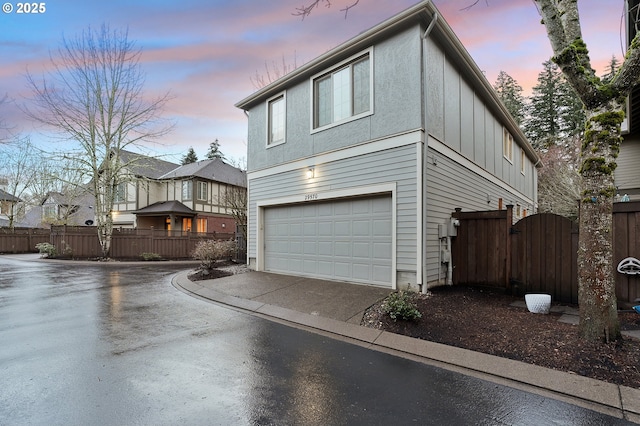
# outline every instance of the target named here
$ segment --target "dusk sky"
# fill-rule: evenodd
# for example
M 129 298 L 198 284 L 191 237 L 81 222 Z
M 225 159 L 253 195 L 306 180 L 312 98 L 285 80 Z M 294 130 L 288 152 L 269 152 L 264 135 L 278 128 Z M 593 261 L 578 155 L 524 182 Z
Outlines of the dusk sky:
M 18 2 L 11 1 L 12 13 L 0 13 L 0 98 L 6 93 L 13 101 L 0 107 L 0 117 L 23 136 L 29 135 L 38 144 L 49 144 L 46 133 L 25 118 L 17 106 L 26 102 L 30 95 L 24 75 L 27 69 L 35 76 L 41 76 L 64 36 L 73 37 L 89 26 L 97 28 L 105 22 L 113 29 L 129 29 L 129 37 L 142 51 L 141 63 L 146 77 L 145 91 L 150 97 L 169 92 L 172 97 L 163 114 L 176 125 L 158 144 L 147 145 L 154 153 L 174 155 L 168 160 L 177 161 L 191 145 L 202 160 L 210 142 L 218 138 L 225 156 L 238 160 L 246 156 L 247 121 L 244 113 L 233 105 L 256 90 L 251 77 L 266 74 L 265 64 L 270 68 L 275 64 L 301 65 L 380 22 L 415 4 L 416 0 L 362 0 L 345 18 L 340 9 L 354 0 L 331 0 L 332 8 L 321 6 L 303 21 L 292 14 L 306 0 L 224 0 L 185 0 L 179 1 L 153 0 L 115 0 L 99 2 L 80 0 L 55 0 L 45 2 L 45 12 L 41 14 L 17 14 Z M 482 0 L 470 10 L 461 10 L 474 0 L 434 0 L 435 4 L 493 85 L 500 70 L 504 70 L 518 81 L 527 96 L 552 52 L 533 0 Z M 583 34 L 590 50 L 593 64 L 599 74 L 603 74 L 612 56 L 623 59 L 623 0 L 579 0 Z

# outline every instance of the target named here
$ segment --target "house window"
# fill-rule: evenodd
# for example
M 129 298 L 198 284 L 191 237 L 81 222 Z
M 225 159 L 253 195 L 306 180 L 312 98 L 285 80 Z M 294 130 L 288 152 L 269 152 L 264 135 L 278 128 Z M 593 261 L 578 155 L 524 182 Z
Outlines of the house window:
M 126 194 L 127 184 L 124 182 L 120 182 L 116 187 L 115 193 L 114 196 L 114 202 L 117 203 L 122 203 L 127 201 Z
M 47 219 L 56 219 L 57 217 L 57 209 L 55 204 L 47 204 L 43 206 L 43 216 Z
M 192 228 L 192 219 L 190 218 L 183 218 L 182 223 L 182 231 L 191 232 Z
M 525 166 L 526 158 L 525 151 L 523 150 L 521 150 L 520 169 L 521 174 L 524 175 L 525 175 Z
M 191 200 L 192 198 L 192 182 L 190 181 L 183 181 L 182 184 L 182 200 Z
M 205 202 L 208 198 L 208 187 L 207 182 L 198 182 L 197 199 L 200 200 L 205 200 Z
M 327 73 L 313 79 L 313 128 L 315 129 L 352 119 L 370 112 L 372 108 L 371 103 L 371 68 L 370 53 L 367 52 Z
M 197 232 L 200 233 L 206 233 L 207 231 L 207 219 L 205 218 L 198 218 L 197 221 Z
M 503 154 L 504 158 L 508 160 L 509 162 L 513 163 L 513 138 L 512 136 L 506 128 L 504 128 L 503 131 Z
M 281 94 L 268 101 L 268 138 L 267 145 L 270 146 L 280 144 L 285 142 L 286 104 L 285 95 Z

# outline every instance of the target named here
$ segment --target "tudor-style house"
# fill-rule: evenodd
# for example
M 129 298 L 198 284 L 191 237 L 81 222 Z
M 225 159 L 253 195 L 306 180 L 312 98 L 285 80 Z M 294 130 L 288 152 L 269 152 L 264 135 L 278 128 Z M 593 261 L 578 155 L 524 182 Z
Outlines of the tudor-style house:
M 227 201 L 227 194 L 236 191 L 246 192 L 246 176 L 245 172 L 224 162 L 220 159 L 205 160 L 181 166 L 170 162 L 125 151 L 120 151 L 121 162 L 128 164 L 127 169 L 130 178 L 118 186 L 112 215 L 115 226 L 125 228 L 148 228 L 205 233 L 236 233 L 236 222 L 233 216 L 231 207 Z
M 444 282 L 447 271 L 446 236 L 456 231 L 450 216 L 456 207 L 469 211 L 502 209 L 511 204 L 520 216 L 535 212 L 537 200 L 537 155 L 480 70 L 431 1 L 424 1 L 351 39 L 240 101 L 236 106 L 248 112 L 248 263 L 257 270 L 400 288 L 422 289 Z

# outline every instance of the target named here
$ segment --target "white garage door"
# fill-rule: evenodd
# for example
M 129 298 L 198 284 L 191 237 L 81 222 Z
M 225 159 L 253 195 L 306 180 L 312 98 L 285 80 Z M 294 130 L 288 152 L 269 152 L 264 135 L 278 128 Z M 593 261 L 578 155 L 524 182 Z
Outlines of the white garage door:
M 392 212 L 391 197 L 361 198 L 328 202 L 316 202 L 267 208 L 264 213 L 265 270 L 269 271 L 344 281 L 350 281 L 390 286 L 392 281 Z

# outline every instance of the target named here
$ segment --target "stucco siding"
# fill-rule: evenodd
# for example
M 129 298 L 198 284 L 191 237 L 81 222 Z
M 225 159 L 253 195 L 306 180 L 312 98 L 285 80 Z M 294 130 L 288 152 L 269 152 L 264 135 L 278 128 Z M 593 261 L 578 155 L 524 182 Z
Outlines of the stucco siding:
M 372 114 L 320 130 L 313 130 L 311 126 L 313 120 L 311 108 L 312 86 L 312 76 L 306 79 L 302 79 L 284 91 L 286 101 L 286 128 L 285 143 L 269 147 L 266 143 L 267 127 L 267 114 L 266 101 L 255 104 L 249 112 L 248 129 L 248 172 L 259 170 L 304 158 L 385 137 L 401 132 L 422 127 L 420 44 L 420 27 L 417 25 L 375 45 L 369 50 L 372 61 Z

